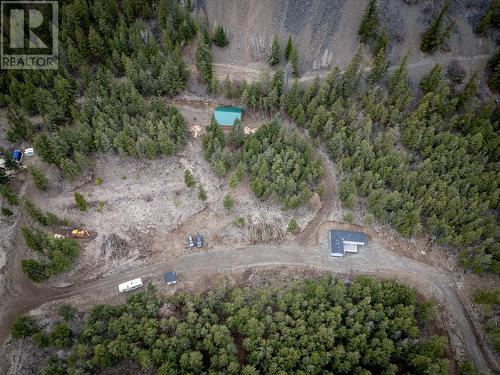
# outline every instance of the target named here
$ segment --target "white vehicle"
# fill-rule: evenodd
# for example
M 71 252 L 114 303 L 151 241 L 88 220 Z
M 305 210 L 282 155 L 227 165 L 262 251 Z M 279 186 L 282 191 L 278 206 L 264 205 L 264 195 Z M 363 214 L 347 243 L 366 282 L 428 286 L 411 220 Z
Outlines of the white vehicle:
M 32 148 L 26 148 L 24 154 L 26 156 L 34 156 L 34 149 Z
M 141 278 L 137 278 L 139 279 L 134 279 L 121 284 L 119 284 L 119 291 L 120 293 L 134 290 L 143 286 L 143 283 Z

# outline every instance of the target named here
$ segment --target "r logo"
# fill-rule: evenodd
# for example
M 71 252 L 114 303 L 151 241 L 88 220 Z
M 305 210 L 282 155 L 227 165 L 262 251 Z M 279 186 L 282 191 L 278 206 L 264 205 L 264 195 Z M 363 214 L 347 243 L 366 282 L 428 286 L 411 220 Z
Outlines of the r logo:
M 58 1 L 1 1 L 1 18 L 2 22 L 1 35 L 1 55 L 0 68 L 5 69 L 57 69 L 58 45 Z

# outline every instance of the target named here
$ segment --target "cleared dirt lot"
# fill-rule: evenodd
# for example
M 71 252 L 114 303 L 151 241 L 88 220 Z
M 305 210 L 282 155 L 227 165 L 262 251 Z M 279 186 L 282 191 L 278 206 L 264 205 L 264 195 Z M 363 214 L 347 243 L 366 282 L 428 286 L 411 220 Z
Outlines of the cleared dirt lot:
M 93 173 L 72 184 L 59 180 L 55 171 L 47 169 L 53 182 L 49 191 L 43 193 L 32 190 L 30 198 L 44 210 L 50 210 L 60 217 L 66 218 L 77 227 L 87 229 L 93 234 L 90 239 L 82 240 L 82 253 L 72 271 L 49 282 L 54 286 L 61 286 L 123 271 L 153 261 L 159 261 L 181 255 L 187 251 L 184 246 L 187 234 L 203 233 L 206 237 L 208 249 L 214 246 L 231 246 L 249 243 L 249 230 L 252 225 L 267 223 L 285 233 L 288 222 L 294 215 L 299 219 L 299 223 L 303 228 L 313 217 L 320 206 L 311 204 L 294 211 L 283 211 L 277 202 L 261 202 L 256 199 L 245 181 L 234 190 L 230 189 L 226 181 L 215 176 L 202 156 L 201 139 L 190 139 L 184 150 L 177 156 L 169 159 L 141 160 L 109 154 L 99 155 L 93 159 Z M 184 182 L 184 173 L 187 168 L 191 171 L 198 182 L 204 185 L 209 199 L 205 203 L 199 199 L 197 188 L 188 188 Z M 76 208 L 73 195 L 76 190 L 83 195 L 89 204 L 89 209 L 84 213 Z M 229 213 L 222 205 L 226 193 L 235 196 L 235 207 Z M 233 220 L 242 217 L 246 223 L 243 227 L 233 224 Z M 97 178 L 103 182 L 96 184 Z

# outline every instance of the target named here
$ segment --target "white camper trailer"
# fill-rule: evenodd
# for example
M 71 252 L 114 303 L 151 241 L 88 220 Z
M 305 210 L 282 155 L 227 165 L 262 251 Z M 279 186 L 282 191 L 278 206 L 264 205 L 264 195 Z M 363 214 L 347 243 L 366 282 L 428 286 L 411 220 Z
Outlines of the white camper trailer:
M 131 291 L 135 289 L 139 288 L 143 286 L 143 283 L 141 278 L 137 278 L 139 279 L 134 279 L 121 284 L 119 284 L 119 293 Z

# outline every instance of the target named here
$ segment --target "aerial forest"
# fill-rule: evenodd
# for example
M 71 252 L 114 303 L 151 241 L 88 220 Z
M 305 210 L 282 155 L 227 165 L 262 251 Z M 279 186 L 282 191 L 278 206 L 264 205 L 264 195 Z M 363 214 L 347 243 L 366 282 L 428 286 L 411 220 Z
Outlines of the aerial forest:
M 393 281 L 380 281 L 367 277 L 360 277 L 348 284 L 339 278 L 329 276 L 292 282 L 285 286 L 269 285 L 265 288 L 231 287 L 224 278 L 214 290 L 204 294 L 179 293 L 172 296 L 158 297 L 151 284 L 146 292 L 131 295 L 126 303 L 117 306 L 97 305 L 82 316 L 64 306 L 60 320 L 51 331 L 42 330 L 36 320 L 27 316 L 18 317 L 14 325 L 15 338 L 30 337 L 40 347 L 53 354 L 48 359 L 41 374 L 47 375 L 93 373 L 125 363 L 127 367 L 138 373 L 153 371 L 158 374 L 196 374 L 217 373 L 254 375 L 259 373 L 278 374 L 367 373 L 388 374 L 408 373 L 419 374 L 447 374 L 446 349 L 448 345 L 445 337 L 433 334 L 430 325 L 436 311 L 432 302 L 420 301 L 413 289 Z M 66 356 L 56 356 L 56 352 L 66 352 Z

